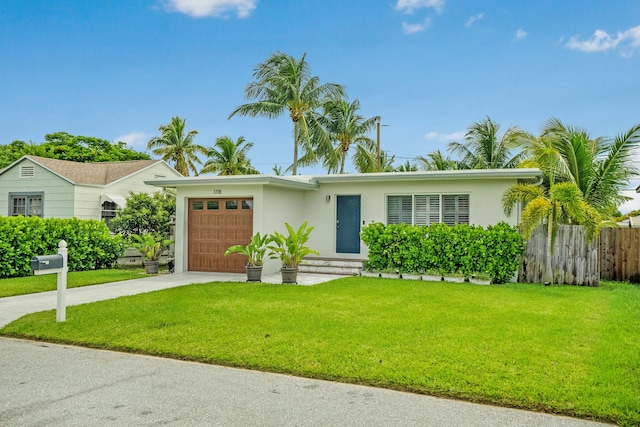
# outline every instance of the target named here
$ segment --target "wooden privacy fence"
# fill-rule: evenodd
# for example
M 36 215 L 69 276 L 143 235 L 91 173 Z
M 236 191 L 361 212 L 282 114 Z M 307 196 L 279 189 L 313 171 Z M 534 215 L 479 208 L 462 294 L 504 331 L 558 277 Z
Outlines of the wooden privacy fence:
M 603 228 L 598 238 L 587 244 L 583 226 L 559 225 L 553 252 L 552 261 L 553 279 L 554 283 L 585 286 L 599 286 L 600 279 L 624 281 L 640 282 L 640 228 Z M 518 276 L 520 282 L 542 283 L 545 269 L 547 231 L 545 227 L 539 227 L 529 239 Z
M 584 230 L 582 226 L 559 225 L 555 241 L 551 263 L 554 283 L 585 286 L 599 286 L 600 275 L 599 248 L 598 238 L 587 244 Z M 519 274 L 519 282 L 542 283 L 545 271 L 546 261 L 547 232 L 546 227 L 538 227 L 527 243 Z
M 640 282 L 640 228 L 607 228 L 601 230 L 600 237 L 600 270 L 601 278 L 609 280 Z

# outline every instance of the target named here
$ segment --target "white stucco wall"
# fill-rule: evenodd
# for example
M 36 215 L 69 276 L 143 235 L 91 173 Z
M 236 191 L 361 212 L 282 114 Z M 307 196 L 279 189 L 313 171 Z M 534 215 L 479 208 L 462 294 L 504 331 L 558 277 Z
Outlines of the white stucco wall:
M 9 209 L 9 193 L 26 193 L 28 192 L 43 193 L 43 216 L 47 217 L 70 218 L 74 216 L 74 193 L 72 184 L 31 161 L 27 159 L 5 172 L 0 177 L 0 215 L 8 216 L 10 214 Z M 20 170 L 22 166 L 35 166 L 35 176 L 30 178 L 20 178 Z
M 517 209 L 511 217 L 506 217 L 502 210 L 501 199 L 506 189 L 516 183 L 516 179 L 482 179 L 446 180 L 415 182 L 400 182 L 396 181 L 365 183 L 322 183 L 318 191 L 305 191 L 304 216 L 315 228 L 310 240 L 310 246 L 319 251 L 322 257 L 330 257 L 364 259 L 368 254 L 366 246 L 361 243 L 361 254 L 336 254 L 336 195 L 361 195 L 361 223 L 381 222 L 386 223 L 386 201 L 388 195 L 406 195 L 425 194 L 429 195 L 456 194 L 469 194 L 469 216 L 470 224 L 486 226 L 503 221 L 515 226 L 518 222 L 519 216 Z M 330 203 L 326 202 L 326 197 L 330 195 Z
M 336 252 L 336 198 L 340 195 L 361 195 L 361 227 L 374 221 L 386 223 L 386 204 L 388 195 L 417 195 L 469 194 L 469 220 L 471 224 L 486 226 L 504 221 L 512 225 L 518 224 L 520 212 L 517 208 L 511 217 L 506 217 L 502 210 L 501 199 L 505 191 L 517 182 L 517 178 L 480 178 L 476 175 L 463 178 L 420 179 L 413 181 L 382 179 L 377 181 L 341 182 L 320 181 L 319 189 L 287 188 L 271 184 L 258 183 L 250 185 L 236 182 L 226 182 L 192 185 L 186 180 L 177 187 L 176 272 L 186 271 L 188 263 L 187 242 L 188 231 L 187 204 L 189 198 L 206 198 L 253 197 L 254 204 L 253 232 L 268 233 L 275 231 L 285 232 L 285 221 L 297 228 L 307 219 L 314 228 L 308 245 L 319 252 L 321 257 L 336 258 L 367 259 L 367 247 L 361 243 L 359 254 L 344 254 Z M 274 260 L 265 265 L 265 274 L 279 270 L 279 262 Z

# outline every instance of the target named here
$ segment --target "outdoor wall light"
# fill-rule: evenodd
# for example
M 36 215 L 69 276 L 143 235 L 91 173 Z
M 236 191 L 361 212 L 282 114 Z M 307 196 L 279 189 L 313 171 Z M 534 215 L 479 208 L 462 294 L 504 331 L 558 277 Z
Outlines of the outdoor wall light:
M 330 203 L 331 199 L 331 195 L 326 195 L 326 203 Z

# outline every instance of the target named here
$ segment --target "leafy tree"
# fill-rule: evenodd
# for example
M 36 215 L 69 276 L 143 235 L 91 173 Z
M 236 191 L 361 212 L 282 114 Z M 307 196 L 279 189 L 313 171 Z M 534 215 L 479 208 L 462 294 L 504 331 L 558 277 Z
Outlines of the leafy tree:
M 208 159 L 200 172 L 201 174 L 210 173 L 218 173 L 218 175 L 237 175 L 258 174 L 259 172 L 252 166 L 250 161 L 247 156 L 248 150 L 253 147 L 253 143 L 244 141 L 246 140 L 241 135 L 235 143 L 229 136 L 223 136 L 216 139 L 215 148 L 210 149 L 207 154 Z
M 25 155 L 30 155 L 79 162 L 104 162 L 113 161 L 146 160 L 151 159 L 148 154 L 136 151 L 130 148 L 123 142 L 112 143 L 101 138 L 82 136 L 75 136 L 65 132 L 58 132 L 45 135 L 45 140 L 42 144 L 27 143 L 23 141 L 17 140 L 7 145 L 0 145 L 0 168 L 6 167 Z
M 189 176 L 189 170 L 197 174 L 196 164 L 201 164 L 198 154 L 206 155 L 207 151 L 205 147 L 193 143 L 193 139 L 198 133 L 196 130 L 186 131 L 185 126 L 186 120 L 176 116 L 172 118 L 169 124 L 159 126 L 160 136 L 152 138 L 148 143 L 147 147 L 153 154 L 161 156 L 163 160 L 173 165 L 176 170 L 184 176 Z
M 319 135 L 314 138 L 315 142 L 322 141 L 322 136 L 326 136 L 329 140 L 328 149 L 319 151 L 329 172 L 339 170 L 340 175 L 344 173 L 345 162 L 352 144 L 361 145 L 368 150 L 373 150 L 375 142 L 367 135 L 375 126 L 380 117 L 376 116 L 366 119 L 358 113 L 360 109 L 360 103 L 358 99 L 350 103 L 343 98 L 329 97 L 322 104 L 322 114 L 317 116 L 316 121 L 320 128 Z
M 45 141 L 42 145 L 45 157 L 78 162 L 102 162 L 117 161 L 140 160 L 146 160 L 150 159 L 149 154 L 137 152 L 127 147 L 126 143 L 122 142 L 112 143 L 106 140 L 100 138 L 83 136 L 76 136 L 63 132 L 58 132 L 45 135 Z
M 454 160 L 447 156 L 444 156 L 440 150 L 436 150 L 432 152 L 427 154 L 427 156 L 419 156 L 415 158 L 418 162 L 418 168 L 421 170 L 431 171 L 442 170 L 454 170 L 459 169 L 458 162 Z
M 116 216 L 110 221 L 109 226 L 112 232 L 118 233 L 126 237 L 132 234 L 140 235 L 148 233 L 152 233 L 163 237 L 168 238 L 170 234 L 170 220 L 175 217 L 176 207 L 175 195 L 168 192 L 157 192 L 152 195 L 145 193 L 131 193 L 127 200 L 127 204 L 125 208 L 116 212 Z
M 283 175 L 282 168 L 282 167 L 276 164 L 276 165 L 273 166 L 272 170 L 276 176 L 280 176 Z
M 303 150 L 308 153 L 313 151 L 309 128 L 309 121 L 313 112 L 320 107 L 321 101 L 328 96 L 341 97 L 344 93 L 342 86 L 330 83 L 322 84 L 317 76 L 312 76 L 310 68 L 306 60 L 306 53 L 299 60 L 281 52 L 275 52 L 265 62 L 258 64 L 253 73 L 254 81 L 250 83 L 245 90 L 246 99 L 257 101 L 238 106 L 229 116 L 230 118 L 237 114 L 252 117 L 261 116 L 272 119 L 279 117 L 287 111 L 294 126 L 293 132 L 294 144 L 293 162 L 291 168 L 293 176 L 297 174 L 299 146 L 301 142 Z M 314 161 L 313 156 L 307 156 L 307 161 Z
M 457 154 L 461 155 L 461 168 L 470 169 L 488 169 L 513 168 L 518 166 L 522 158 L 522 152 L 512 154 L 512 150 L 520 144 L 522 138 L 528 135 L 516 127 L 511 127 L 500 137 L 498 137 L 500 126 L 488 117 L 482 121 L 475 123 L 469 128 L 466 134 L 464 143 L 456 142 L 449 143 L 449 151 L 453 154 Z

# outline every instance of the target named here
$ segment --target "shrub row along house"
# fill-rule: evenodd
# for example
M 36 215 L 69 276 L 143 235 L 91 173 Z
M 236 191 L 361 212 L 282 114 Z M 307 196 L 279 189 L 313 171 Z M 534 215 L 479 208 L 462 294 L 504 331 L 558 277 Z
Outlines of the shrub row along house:
M 225 250 L 234 244 L 247 244 L 254 233 L 285 232 L 285 222 L 295 227 L 306 221 L 315 228 L 307 245 L 320 252 L 322 258 L 352 259 L 361 260 L 368 258 L 367 248 L 360 239 L 361 227 L 371 222 L 421 224 L 443 222 L 452 225 L 461 223 L 488 226 L 503 221 L 517 226 L 521 214 L 518 206 L 511 217 L 505 217 L 500 200 L 508 188 L 519 182 L 541 183 L 543 173 L 537 169 L 472 170 L 296 176 L 255 175 L 150 179 L 147 183 L 158 187 L 175 188 L 177 192 L 175 248 L 175 271 L 244 272 L 244 257 L 224 256 Z M 280 269 L 279 261 L 271 260 L 265 264 L 264 271 L 270 274 Z
M 150 194 L 160 189 L 146 184 L 144 180 L 174 178 L 182 176 L 163 160 L 139 160 L 118 162 L 84 163 L 32 156 L 25 156 L 0 171 L 0 215 L 13 216 L 17 215 L 47 217 L 89 219 L 109 221 L 115 214 L 117 207 L 124 208 L 129 192 L 144 192 Z

